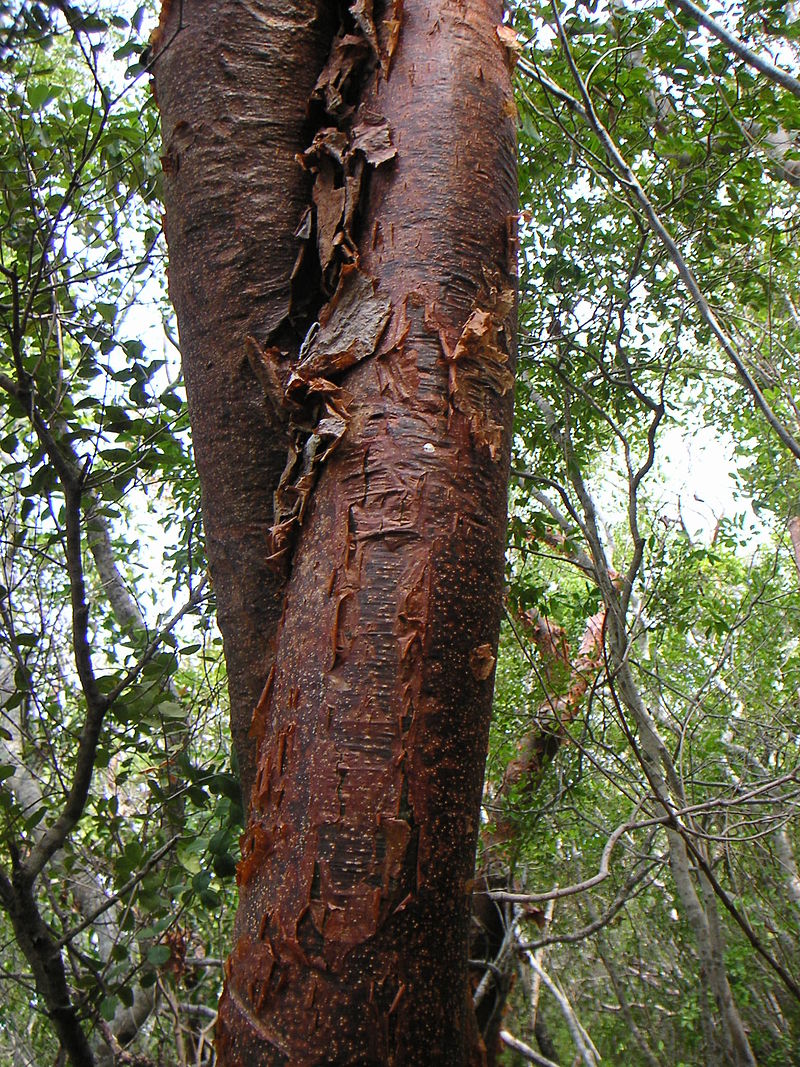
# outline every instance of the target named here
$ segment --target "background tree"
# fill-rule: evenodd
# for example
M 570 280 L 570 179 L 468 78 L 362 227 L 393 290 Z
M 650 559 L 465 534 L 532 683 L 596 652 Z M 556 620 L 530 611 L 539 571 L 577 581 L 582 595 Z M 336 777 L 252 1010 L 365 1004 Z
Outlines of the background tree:
M 776 850 L 756 881 L 792 881 L 793 855 L 777 859 L 794 774 L 762 774 L 760 786 L 729 757 L 773 751 L 786 713 L 762 692 L 737 701 L 729 680 L 774 677 L 794 655 L 793 629 L 787 616 L 775 621 L 766 664 L 756 667 L 743 634 L 765 622 L 765 580 L 770 604 L 793 602 L 796 579 L 787 550 L 796 435 L 794 360 L 773 362 L 793 345 L 794 250 L 782 248 L 794 205 L 791 139 L 797 101 L 775 87 L 774 66 L 763 64 L 766 80 L 751 77 L 765 38 L 735 48 L 747 66 L 729 68 L 731 41 L 711 42 L 661 8 L 638 13 L 616 5 L 607 15 L 579 4 L 574 11 L 534 10 L 528 33 L 537 44 L 523 58 L 522 135 L 534 144 L 537 197 L 529 206 L 532 240 L 538 256 L 523 314 L 532 314 L 536 348 L 521 363 L 519 477 L 525 481 L 511 588 L 514 631 L 539 678 L 522 749 L 494 788 L 499 799 L 514 781 L 520 825 L 544 808 L 542 756 L 565 758 L 564 739 L 577 741 L 582 755 L 571 773 L 550 802 L 562 818 L 576 789 L 570 889 L 516 896 L 541 909 L 546 900 L 594 895 L 566 940 L 600 934 L 595 958 L 613 987 L 626 1034 L 615 1041 L 626 1062 L 787 1062 L 796 1012 L 796 962 L 772 941 L 776 912 L 763 928 L 731 863 L 772 839 Z M 701 423 L 712 416 L 725 434 L 748 427 L 749 449 L 779 457 L 769 496 L 778 516 L 775 548 L 765 532 L 755 557 L 739 518 L 698 536 L 651 491 L 671 420 Z M 681 1000 L 693 1010 L 669 1035 L 645 1011 L 642 995 L 624 981 L 602 929 L 626 911 L 638 936 L 654 922 L 626 899 L 633 890 L 650 903 L 649 880 L 691 938 L 645 981 L 674 973 L 689 952 L 696 984 Z M 591 638 L 591 619 L 603 622 L 603 660 L 567 659 L 568 641 Z M 528 851 L 517 832 L 510 865 L 519 885 L 530 879 Z M 612 879 L 611 855 L 627 843 L 631 854 L 608 896 L 593 887 Z M 520 937 L 509 918 L 510 931 L 537 977 L 529 952 L 551 945 L 551 936 Z M 596 1054 L 564 1013 L 565 1036 L 586 1063 Z M 619 812 L 616 833 L 583 819 L 598 806 Z M 759 978 L 750 987 L 735 960 L 753 955 Z M 553 566 L 560 557 L 589 582 L 565 580 Z M 588 801 L 582 790 L 590 780 L 606 799 Z M 589 694 L 583 715 L 575 715 L 574 692 Z M 571 975 L 568 1004 L 586 996 Z M 734 558 L 744 569 L 736 581 L 725 571 Z M 747 488 L 758 461 L 737 474 Z M 584 863 L 588 841 L 598 843 L 593 862 Z M 791 32 L 781 11 L 773 25 Z M 688 595 L 681 624 L 680 589 Z M 746 16 L 735 32 L 753 30 Z M 687 563 L 697 577 L 686 587 Z
M 61 17 L 44 8 L 25 10 L 7 26 L 3 63 L 2 317 L 3 465 L 2 543 L 3 835 L 6 863 L 0 884 L 5 917 L 3 1028 L 8 1054 L 25 1063 L 53 1058 L 53 1036 L 76 1062 L 107 1062 L 114 1048 L 134 1035 L 158 1000 L 168 1015 L 178 998 L 169 989 L 186 956 L 205 958 L 207 928 L 200 932 L 192 916 L 219 904 L 208 848 L 213 837 L 221 873 L 231 874 L 229 825 L 240 820 L 239 792 L 215 723 L 216 655 L 209 630 L 191 464 L 175 370 L 159 353 L 149 353 L 125 315 L 134 302 L 159 302 L 156 191 L 158 168 L 153 108 L 133 92 L 106 80 L 110 47 L 125 67 L 135 59 L 144 9 L 132 11 L 132 20 L 66 8 Z M 147 555 L 154 536 L 166 563 L 161 586 L 147 581 Z M 201 669 L 207 652 L 211 673 L 178 673 L 177 652 L 182 646 Z M 180 619 L 203 608 L 189 645 L 174 631 Z M 151 517 L 143 545 L 128 520 L 132 508 Z M 202 981 L 184 999 L 207 1011 Z M 221 797 L 216 813 L 207 790 Z M 157 520 L 172 528 L 165 541 Z M 169 490 L 165 470 L 178 478 Z

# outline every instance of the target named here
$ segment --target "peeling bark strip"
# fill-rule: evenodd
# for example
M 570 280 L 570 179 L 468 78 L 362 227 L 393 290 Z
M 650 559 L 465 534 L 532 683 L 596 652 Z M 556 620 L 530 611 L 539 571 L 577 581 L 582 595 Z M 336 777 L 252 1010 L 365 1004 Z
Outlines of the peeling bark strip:
M 298 253 L 271 257 L 229 265 L 244 293 L 238 372 L 266 390 L 259 416 L 283 445 L 284 477 L 273 467 L 274 531 L 260 540 L 259 577 L 286 521 L 292 535 L 276 548 L 291 562 L 273 666 L 252 718 L 259 763 L 239 868 L 240 905 L 219 1019 L 218 1050 L 224 1067 L 327 1064 L 464 1066 L 481 1062 L 468 995 L 467 948 L 471 885 L 500 612 L 511 403 L 514 285 L 508 222 L 517 208 L 507 49 L 497 33 L 503 6 L 494 0 L 381 5 L 356 0 L 328 37 L 327 54 L 308 61 L 315 24 L 299 20 L 272 46 L 298 8 L 241 0 L 210 52 L 235 37 L 238 62 L 262 64 L 263 104 L 251 121 L 268 125 L 302 93 L 310 99 L 308 136 L 291 177 L 266 133 L 249 166 L 265 218 L 283 235 L 288 214 Z M 247 301 L 268 274 L 275 315 L 254 323 Z M 202 224 L 208 192 L 199 186 L 182 202 L 186 230 Z M 254 9 L 263 35 L 239 52 Z M 240 560 L 240 581 L 253 582 L 249 560 Z M 227 472 L 243 492 L 250 474 Z M 209 409 L 216 401 L 212 384 L 202 396 Z M 209 465 L 225 439 L 208 444 Z

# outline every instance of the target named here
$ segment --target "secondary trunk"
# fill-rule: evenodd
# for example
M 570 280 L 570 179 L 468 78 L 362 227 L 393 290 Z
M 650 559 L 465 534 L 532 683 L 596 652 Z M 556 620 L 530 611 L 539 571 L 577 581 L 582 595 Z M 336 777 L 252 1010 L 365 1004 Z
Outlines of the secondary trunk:
M 216 398 L 217 363 L 259 370 L 285 453 L 289 453 L 255 575 L 229 551 L 233 590 L 240 579 L 257 597 L 266 556 L 288 578 L 272 668 L 252 723 L 258 766 L 239 871 L 240 906 L 218 1026 L 222 1064 L 467 1064 L 478 1057 L 467 989 L 467 944 L 470 892 L 500 612 L 511 397 L 514 300 L 514 111 L 500 2 L 400 2 L 380 11 L 359 0 L 332 26 L 295 15 L 302 5 L 249 2 L 183 5 L 161 22 L 157 85 L 169 145 L 179 143 L 180 167 L 166 179 L 172 292 L 198 294 L 179 315 L 184 359 L 198 359 L 190 384 L 196 446 L 215 473 L 210 482 L 201 469 L 206 515 L 222 492 L 214 459 L 227 440 L 202 425 Z M 208 226 L 204 168 L 212 167 L 220 182 L 211 206 L 223 204 L 225 180 L 237 188 L 226 145 L 237 129 L 220 128 L 218 90 L 193 85 L 204 102 L 188 101 L 192 62 L 215 71 L 225 53 L 235 84 L 243 31 L 254 27 L 262 90 L 261 108 L 247 107 L 262 140 L 247 169 L 265 207 L 261 226 L 287 216 L 301 255 L 275 263 L 265 251 L 241 264 L 223 257 L 223 270 L 246 292 L 269 274 L 284 295 L 283 315 L 233 335 L 221 319 L 201 330 L 190 319 L 203 313 L 203 286 L 218 286 L 216 266 L 194 281 L 198 251 L 186 253 L 194 226 Z M 271 145 L 269 126 L 289 95 L 299 115 L 310 102 L 303 169 Z M 232 472 L 225 511 L 247 498 L 252 467 Z M 244 611 L 226 639 L 226 657 L 236 640 L 258 640 Z M 195 338 L 219 330 L 228 343 L 194 357 Z M 197 185 L 176 191 L 186 166 L 198 173 Z M 246 301 L 237 303 L 235 326 L 249 313 Z M 212 55 L 198 58 L 196 34 Z M 209 30 L 223 8 L 230 17 Z
M 285 316 L 291 298 L 290 277 L 297 253 L 296 225 L 308 199 L 310 183 L 293 158 L 303 148 L 308 98 L 330 42 L 330 32 L 317 0 L 299 0 L 290 4 L 209 0 L 165 0 L 153 43 L 155 86 L 162 121 L 165 227 L 169 248 L 169 289 L 178 320 L 195 455 L 202 488 L 204 533 L 228 671 L 232 734 L 246 800 L 255 774 L 255 750 L 248 736 L 252 712 L 271 667 L 274 637 L 282 608 L 282 576 L 268 565 L 274 494 L 286 457 L 286 439 L 247 356 L 246 339 L 281 332 L 292 343 Z

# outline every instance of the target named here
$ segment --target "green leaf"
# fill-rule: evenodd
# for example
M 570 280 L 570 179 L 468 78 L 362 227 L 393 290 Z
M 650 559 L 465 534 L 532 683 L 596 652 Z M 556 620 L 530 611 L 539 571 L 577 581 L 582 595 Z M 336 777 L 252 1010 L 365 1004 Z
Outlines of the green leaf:
M 27 91 L 28 100 L 32 110 L 38 111 L 56 97 L 56 90 L 50 85 L 44 82 L 29 84 Z
M 159 716 L 164 719 L 181 720 L 185 719 L 186 715 L 186 709 L 181 705 L 176 702 L 166 701 L 155 706 Z
M 119 1002 L 116 996 L 110 996 L 105 998 L 101 1001 L 99 1010 L 102 1018 L 107 1022 L 111 1022 L 114 1018 Z
M 234 876 L 236 872 L 237 862 L 234 856 L 228 853 L 222 853 L 214 856 L 212 863 L 214 872 L 221 878 L 226 879 Z
M 170 958 L 171 954 L 171 950 L 168 945 L 160 944 L 150 947 L 147 953 L 147 960 L 155 967 L 159 967 L 166 963 Z

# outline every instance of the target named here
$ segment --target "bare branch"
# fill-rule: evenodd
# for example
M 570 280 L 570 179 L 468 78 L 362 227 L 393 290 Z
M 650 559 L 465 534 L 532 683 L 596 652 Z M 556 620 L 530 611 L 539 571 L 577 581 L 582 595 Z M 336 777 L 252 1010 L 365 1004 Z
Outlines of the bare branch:
M 661 856 L 643 864 L 628 877 L 612 903 L 603 913 L 578 930 L 562 934 L 550 934 L 520 946 L 533 951 L 538 951 L 552 944 L 573 944 L 590 937 L 609 924 L 631 899 L 632 890 L 648 876 L 655 867 L 664 863 L 667 857 Z
M 610 860 L 614 849 L 622 837 L 633 829 L 653 825 L 666 820 L 665 816 L 640 822 L 629 821 L 617 827 L 608 839 L 601 857 L 598 873 L 587 879 L 562 888 L 555 888 L 548 892 L 535 894 L 510 892 L 505 890 L 488 891 L 486 895 L 496 900 L 531 904 L 578 895 L 600 884 L 610 876 Z
M 670 0 L 674 5 L 710 32 L 737 56 L 750 66 L 757 70 L 770 80 L 779 85 L 800 98 L 800 81 L 784 70 L 776 66 L 767 59 L 748 48 L 744 43 L 701 8 L 689 0 Z
M 587 1067 L 597 1067 L 600 1058 L 596 1048 L 578 1018 L 569 1000 L 537 960 L 534 953 L 526 950 L 525 957 L 527 962 L 556 1000 L 572 1037 L 578 1056 Z
M 506 1030 L 501 1030 L 500 1035 L 502 1041 L 506 1046 L 519 1054 L 529 1062 L 534 1064 L 538 1067 L 560 1067 L 555 1062 L 543 1056 Z

